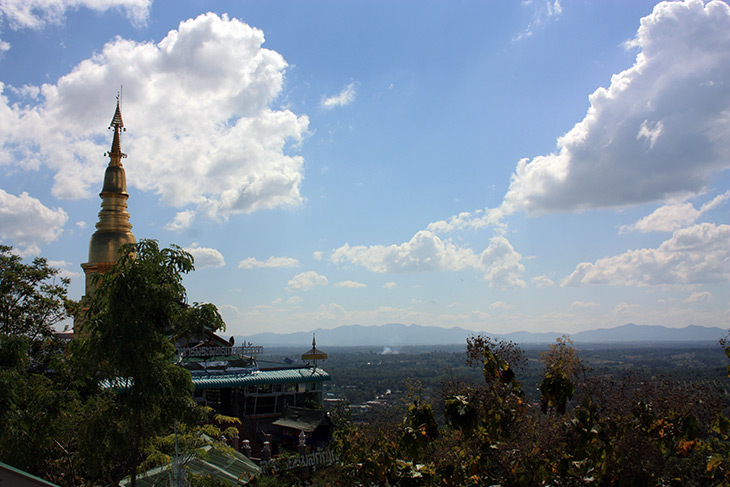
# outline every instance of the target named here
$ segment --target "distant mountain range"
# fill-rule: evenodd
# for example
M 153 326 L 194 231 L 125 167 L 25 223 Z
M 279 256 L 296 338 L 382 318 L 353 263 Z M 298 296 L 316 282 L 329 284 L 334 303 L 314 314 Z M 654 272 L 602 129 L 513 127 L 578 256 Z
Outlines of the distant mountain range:
M 442 345 L 465 344 L 467 337 L 480 333 L 494 337 L 509 340 L 519 344 L 538 343 L 550 343 L 564 334 L 555 332 L 538 333 L 526 332 L 516 332 L 505 334 L 478 332 L 457 327 L 453 328 L 444 328 L 432 326 L 394 324 L 375 326 L 348 325 L 330 329 L 318 329 L 311 332 L 299 332 L 287 334 L 279 334 L 267 332 L 246 336 L 235 336 L 237 344 L 248 340 L 256 345 L 269 346 L 290 346 L 309 347 L 312 340 L 312 332 L 316 334 L 317 346 L 376 346 L 380 347 L 418 345 Z M 683 328 L 670 328 L 663 326 L 627 324 L 622 326 L 578 332 L 569 336 L 576 343 L 629 343 L 716 342 L 727 334 L 728 330 L 723 328 L 690 325 Z

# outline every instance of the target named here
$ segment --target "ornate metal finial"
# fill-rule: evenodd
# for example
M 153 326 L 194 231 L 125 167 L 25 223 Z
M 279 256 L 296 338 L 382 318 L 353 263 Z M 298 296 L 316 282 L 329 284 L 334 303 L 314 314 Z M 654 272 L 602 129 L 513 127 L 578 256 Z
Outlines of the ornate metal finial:
M 310 361 L 310 360 L 314 362 L 315 369 L 317 365 L 317 360 L 323 360 L 328 358 L 327 354 L 316 348 L 316 341 L 314 333 L 313 334 L 312 349 L 302 355 L 302 360 L 306 361 Z
M 120 94 L 118 91 L 116 98 L 117 103 L 115 112 L 112 120 L 110 124 L 109 129 L 113 129 L 117 130 L 124 127 L 124 124 L 122 118 L 120 104 Z
M 120 93 L 118 93 L 116 98 L 117 100 L 116 109 L 114 115 L 110 124 L 109 129 L 114 129 L 114 133 L 111 150 L 105 154 L 111 158 L 110 164 L 116 166 L 121 165 L 121 159 L 127 157 L 127 155 L 121 151 L 120 132 L 125 130 L 120 107 Z

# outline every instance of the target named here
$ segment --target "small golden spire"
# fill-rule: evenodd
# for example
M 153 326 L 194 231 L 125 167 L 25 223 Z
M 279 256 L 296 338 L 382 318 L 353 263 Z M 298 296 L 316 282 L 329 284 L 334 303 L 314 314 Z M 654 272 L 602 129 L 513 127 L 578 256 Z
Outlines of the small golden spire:
M 116 99 L 117 100 L 116 109 L 112 120 L 110 124 L 109 128 L 110 130 L 113 126 L 115 129 L 119 128 L 123 128 L 124 124 L 122 119 L 120 105 L 120 96 L 118 93 Z
M 110 157 L 110 165 L 117 166 L 121 166 L 121 159 L 127 157 L 127 155 L 121 151 L 121 131 L 125 131 L 121 113 L 120 102 L 120 97 L 117 93 L 117 101 L 115 113 L 110 124 L 109 129 L 114 129 L 114 134 L 110 152 L 105 153 Z

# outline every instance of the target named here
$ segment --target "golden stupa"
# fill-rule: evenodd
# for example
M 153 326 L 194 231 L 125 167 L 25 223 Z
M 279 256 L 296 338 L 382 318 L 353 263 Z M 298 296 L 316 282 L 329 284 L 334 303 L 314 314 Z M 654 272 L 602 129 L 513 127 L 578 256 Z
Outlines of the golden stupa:
M 314 361 L 314 366 L 316 369 L 317 360 L 323 360 L 327 359 L 328 355 L 320 350 L 316 349 L 316 342 L 314 334 L 313 335 L 312 348 L 308 351 L 304 353 L 301 357 L 303 361 Z
M 136 242 L 136 238 L 131 231 L 132 225 L 129 221 L 130 216 L 127 210 L 126 174 L 121 160 L 128 156 L 121 151 L 121 133 L 124 129 L 120 106 L 119 97 L 117 97 L 117 103 L 115 112 L 109 128 L 115 130 L 110 151 L 105 154 L 109 156 L 110 160 L 105 172 L 103 187 L 100 196 L 102 201 L 95 233 L 91 237 L 89 248 L 89 261 L 81 265 L 86 275 L 86 293 L 87 297 L 93 290 L 91 275 L 98 273 L 103 273 L 111 269 L 117 261 L 119 249 L 123 244 Z

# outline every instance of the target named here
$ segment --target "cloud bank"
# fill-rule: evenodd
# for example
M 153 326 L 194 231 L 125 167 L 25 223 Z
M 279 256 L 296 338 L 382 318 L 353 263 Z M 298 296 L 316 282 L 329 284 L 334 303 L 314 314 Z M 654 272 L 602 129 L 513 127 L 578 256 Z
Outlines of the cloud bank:
M 196 269 L 211 268 L 221 268 L 225 266 L 225 261 L 223 256 L 217 249 L 200 247 L 196 245 L 189 248 L 185 248 L 184 250 L 193 256 Z
M 18 251 L 24 255 L 38 255 L 40 251 L 39 245 L 57 240 L 61 234 L 68 217 L 63 208 L 51 209 L 42 204 L 39 200 L 31 197 L 25 192 L 17 196 L 8 193 L 0 189 L 0 238 L 13 241 L 19 247 Z
M 409 241 L 397 245 L 351 246 L 347 243 L 332 252 L 330 259 L 335 264 L 347 263 L 357 265 L 376 273 L 423 272 L 436 271 L 457 271 L 472 268 L 482 271 L 485 279 L 489 281 L 491 287 L 507 288 L 512 287 L 524 287 L 525 283 L 519 277 L 524 271 L 524 267 L 521 263 L 522 256 L 516 251 L 505 237 L 498 235 L 491 238 L 488 247 L 478 255 L 472 249 L 460 247 L 449 241 L 445 241 L 429 230 L 421 230 Z
M 252 257 L 242 260 L 237 267 L 244 269 L 263 268 L 284 268 L 299 267 L 300 264 L 298 260 L 290 257 L 276 257 L 272 256 L 264 261 L 260 261 Z
M 595 284 L 632 286 L 705 284 L 730 281 L 730 225 L 718 225 L 710 223 L 702 223 L 675 232 L 671 238 L 665 241 L 657 248 L 631 250 L 619 255 L 600 259 L 593 263 L 582 263 L 562 282 L 562 286 L 575 286 Z
M 307 135 L 308 117 L 271 108 L 281 90 L 287 64 L 278 52 L 262 48 L 264 33 L 238 20 L 209 13 L 182 23 L 158 43 L 139 42 L 118 38 L 106 44 L 100 52 L 80 63 L 54 84 L 10 90 L 0 83 L 0 165 L 14 165 L 30 172 L 43 168 L 55 174 L 52 192 L 58 198 L 83 198 L 99 190 L 111 137 L 106 129 L 113 113 L 115 88 L 124 85 L 123 116 L 127 130 L 121 147 L 130 157 L 124 161 L 130 186 L 157 193 L 163 204 L 184 209 L 168 228 L 178 230 L 190 224 L 195 213 L 216 220 L 264 209 L 301 205 L 300 184 L 303 177 L 303 158 L 287 153 Z
M 666 205 L 656 209 L 655 211 L 631 225 L 620 227 L 620 233 L 624 233 L 632 231 L 649 232 L 671 232 L 694 223 L 705 213 L 716 208 L 730 199 L 730 190 L 723 194 L 719 195 L 709 202 L 702 205 L 698 211 L 691 203 L 687 202 Z
M 594 208 L 621 207 L 655 201 L 664 201 L 673 196 L 699 193 L 708 185 L 713 174 L 730 167 L 730 20 L 730 6 L 715 0 L 706 5 L 700 0 L 688 0 L 684 2 L 664 2 L 656 5 L 652 14 L 643 18 L 636 37 L 627 46 L 639 49 L 634 66 L 613 76 L 609 88 L 598 88 L 589 98 L 591 105 L 584 119 L 558 140 L 557 152 L 519 161 L 503 203 L 505 212 L 522 211 L 534 215 L 550 212 L 579 211 Z
M 291 279 L 288 283 L 286 290 L 291 292 L 300 291 L 307 291 L 316 287 L 328 285 L 328 280 L 325 276 L 321 275 L 314 271 L 308 271 L 303 273 L 298 274 Z

